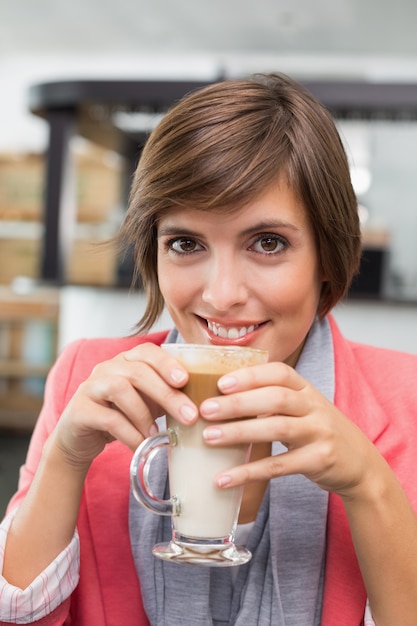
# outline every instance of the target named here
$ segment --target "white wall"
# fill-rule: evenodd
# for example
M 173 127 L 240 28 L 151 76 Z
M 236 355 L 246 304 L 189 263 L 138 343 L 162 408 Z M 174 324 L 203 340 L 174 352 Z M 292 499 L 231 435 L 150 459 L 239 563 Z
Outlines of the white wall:
M 417 354 L 417 304 L 404 304 L 372 302 L 349 301 L 338 305 L 334 311 L 334 316 L 345 336 L 350 339 L 364 343 L 400 350 Z
M 109 289 L 68 286 L 60 289 L 60 317 L 58 341 L 58 349 L 60 350 L 71 341 L 80 338 L 125 336 L 134 333 L 134 326 L 139 320 L 145 308 L 145 299 L 143 293 L 131 292 L 121 289 Z M 168 314 L 164 313 L 154 328 L 155 330 L 168 328 L 172 327 L 172 320 Z

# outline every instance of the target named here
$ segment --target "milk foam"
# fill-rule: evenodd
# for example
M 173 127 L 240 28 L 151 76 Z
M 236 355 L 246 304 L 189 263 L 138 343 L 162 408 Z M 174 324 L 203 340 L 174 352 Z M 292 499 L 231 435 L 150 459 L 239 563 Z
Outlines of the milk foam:
M 217 373 L 220 375 L 236 369 L 245 367 L 266 361 L 267 357 L 266 351 L 238 346 L 221 346 L 190 344 L 162 344 L 163 349 L 181 362 L 187 370 L 196 373 Z

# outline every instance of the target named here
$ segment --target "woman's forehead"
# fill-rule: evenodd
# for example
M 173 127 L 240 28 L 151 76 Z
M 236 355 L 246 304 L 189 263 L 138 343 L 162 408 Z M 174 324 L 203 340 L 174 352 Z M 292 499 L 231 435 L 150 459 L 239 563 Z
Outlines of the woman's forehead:
M 294 227 L 298 228 L 304 225 L 308 219 L 307 212 L 304 205 L 300 200 L 298 195 L 286 184 L 274 184 L 253 200 L 245 204 L 223 207 L 216 207 L 210 210 L 205 210 L 189 207 L 176 207 L 166 211 L 158 222 L 158 233 L 162 234 L 175 231 L 179 228 L 185 229 L 190 228 L 198 230 L 205 224 L 221 224 L 225 226 L 232 225 L 239 225 L 242 230 L 255 228 L 257 224 Z

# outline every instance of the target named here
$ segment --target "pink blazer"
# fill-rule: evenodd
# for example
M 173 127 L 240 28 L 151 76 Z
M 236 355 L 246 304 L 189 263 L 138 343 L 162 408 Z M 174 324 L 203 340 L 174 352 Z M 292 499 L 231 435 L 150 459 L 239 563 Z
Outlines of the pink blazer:
M 85 483 L 78 524 L 81 548 L 80 582 L 71 597 L 48 616 L 36 622 L 40 626 L 60 626 L 65 623 L 80 626 L 98 626 L 113 625 L 134 626 L 149 624 L 142 604 L 140 586 L 130 548 L 128 524 L 130 451 L 117 441 L 108 445 L 92 464 Z M 417 443 L 417 356 L 352 343 L 343 338 L 334 321 L 329 317 L 334 341 L 336 382 L 335 405 L 362 429 L 381 451 L 397 475 L 417 512 L 417 481 L 413 456 Z M 59 358 L 48 378 L 44 406 L 34 432 L 26 464 L 22 471 L 18 491 L 8 507 L 13 507 L 24 497 L 38 464 L 43 444 L 55 425 L 64 407 L 79 385 L 90 373 L 95 364 L 145 341 L 161 344 L 167 333 L 162 332 L 142 337 L 81 340 L 70 345 Z M 353 547 L 347 520 L 341 500 L 330 494 L 327 535 L 327 549 L 322 626 L 360 626 L 363 622 L 366 594 Z

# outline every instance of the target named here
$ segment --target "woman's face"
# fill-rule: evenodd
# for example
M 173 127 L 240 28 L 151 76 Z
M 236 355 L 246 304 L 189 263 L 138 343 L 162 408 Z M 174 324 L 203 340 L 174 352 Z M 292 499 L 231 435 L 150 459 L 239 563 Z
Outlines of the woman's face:
M 235 212 L 224 214 L 185 209 L 174 209 L 161 218 L 158 227 L 158 275 L 160 289 L 171 317 L 186 342 L 209 344 L 242 345 L 269 350 L 270 360 L 283 361 L 295 365 L 316 313 L 323 279 L 313 234 L 305 209 L 287 184 L 282 183 L 271 187 L 255 201 Z

